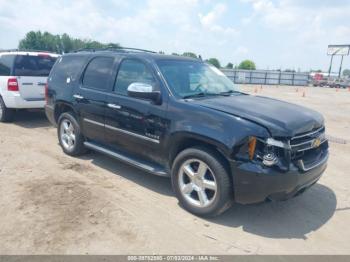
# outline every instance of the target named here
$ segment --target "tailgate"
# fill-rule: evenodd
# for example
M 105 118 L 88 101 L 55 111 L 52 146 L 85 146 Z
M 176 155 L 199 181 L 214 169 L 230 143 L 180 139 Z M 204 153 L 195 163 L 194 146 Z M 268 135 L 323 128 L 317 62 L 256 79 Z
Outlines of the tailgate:
M 47 77 L 36 77 L 24 76 L 20 76 L 16 78 L 18 79 L 19 91 L 21 96 L 24 100 L 33 101 L 44 100 L 45 98 L 45 86 L 47 79 Z
M 51 69 L 57 58 L 58 57 L 49 54 L 45 54 L 35 53 L 37 54 L 17 55 L 14 64 L 14 76 L 16 76 L 18 81 L 20 96 L 25 100 L 31 101 L 40 100 L 44 100 L 45 94 L 45 85 L 49 74 Z

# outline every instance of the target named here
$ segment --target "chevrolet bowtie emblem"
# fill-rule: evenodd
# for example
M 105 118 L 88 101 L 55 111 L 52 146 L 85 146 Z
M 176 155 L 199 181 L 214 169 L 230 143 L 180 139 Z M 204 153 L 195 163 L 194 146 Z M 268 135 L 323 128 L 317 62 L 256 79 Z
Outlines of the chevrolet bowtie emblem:
M 312 143 L 312 147 L 315 148 L 319 147 L 321 145 L 321 141 L 320 138 L 318 138 L 314 139 L 314 141 Z

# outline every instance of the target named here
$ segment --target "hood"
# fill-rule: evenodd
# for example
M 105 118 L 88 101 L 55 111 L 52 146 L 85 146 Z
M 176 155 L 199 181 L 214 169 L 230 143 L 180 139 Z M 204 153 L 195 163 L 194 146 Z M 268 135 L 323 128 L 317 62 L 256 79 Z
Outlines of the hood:
M 192 102 L 204 107 L 220 111 L 252 121 L 267 128 L 273 137 L 292 137 L 298 134 L 304 133 L 323 126 L 324 122 L 323 116 L 319 113 L 313 110 L 293 104 L 265 97 L 248 95 L 243 94 L 224 97 L 219 97 L 200 99 Z

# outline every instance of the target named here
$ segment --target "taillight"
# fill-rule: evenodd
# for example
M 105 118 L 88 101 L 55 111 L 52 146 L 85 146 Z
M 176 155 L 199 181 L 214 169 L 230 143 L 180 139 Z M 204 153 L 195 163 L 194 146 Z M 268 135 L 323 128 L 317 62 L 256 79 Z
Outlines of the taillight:
M 45 86 L 45 100 L 47 104 L 48 102 L 48 83 L 46 83 Z
M 17 78 L 9 78 L 7 83 L 7 87 L 8 91 L 19 91 L 19 88 Z
M 49 58 L 51 57 L 49 54 L 41 53 L 37 55 L 40 57 Z

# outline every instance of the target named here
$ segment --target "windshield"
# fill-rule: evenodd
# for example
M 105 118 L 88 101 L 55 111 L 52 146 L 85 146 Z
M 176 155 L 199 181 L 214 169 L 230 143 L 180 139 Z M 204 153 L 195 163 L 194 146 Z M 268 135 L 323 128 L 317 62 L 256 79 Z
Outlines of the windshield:
M 227 78 L 221 71 L 214 67 L 201 62 L 191 61 L 162 60 L 157 62 L 162 74 L 167 82 L 173 93 L 181 98 L 185 98 L 194 96 L 219 95 L 239 92 L 239 90 L 232 81 Z
M 40 56 L 18 55 L 16 58 L 14 68 L 14 75 L 17 76 L 48 76 L 52 67 L 54 64 L 57 58 L 56 57 L 46 56 L 47 55 Z

